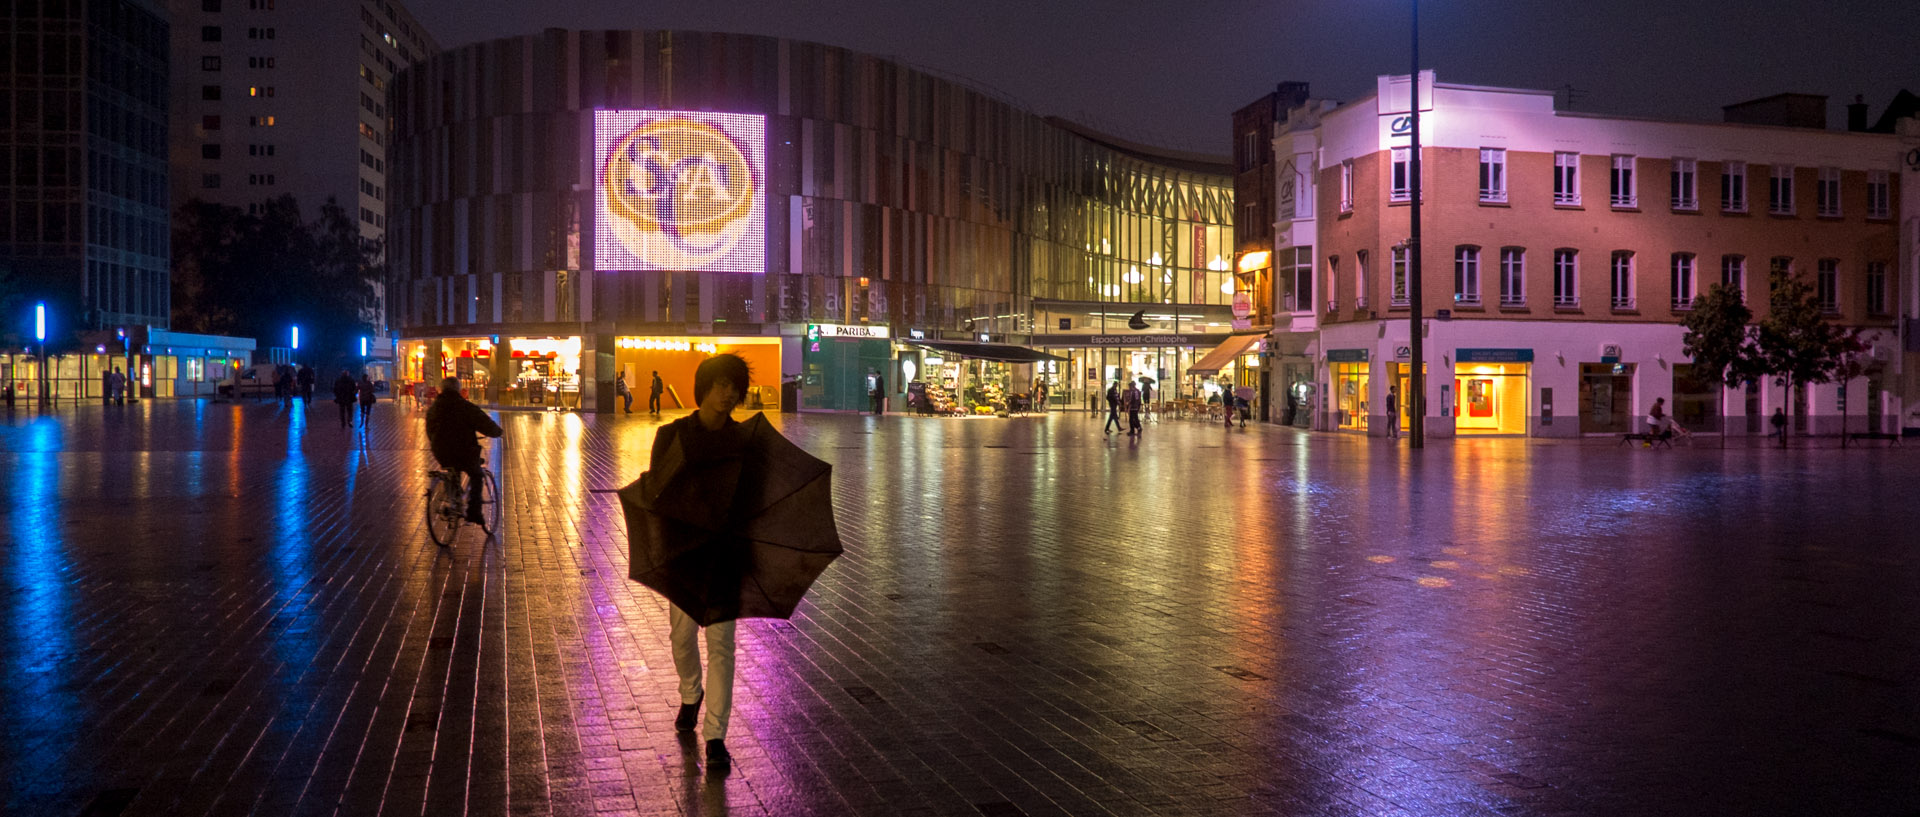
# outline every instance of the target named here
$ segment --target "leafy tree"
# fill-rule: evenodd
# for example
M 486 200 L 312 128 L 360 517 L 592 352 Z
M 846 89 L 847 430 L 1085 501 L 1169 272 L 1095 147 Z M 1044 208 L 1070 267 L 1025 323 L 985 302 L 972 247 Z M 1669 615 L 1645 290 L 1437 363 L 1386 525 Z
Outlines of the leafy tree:
M 1765 373 L 1776 377 L 1784 387 L 1786 404 L 1791 406 L 1795 388 L 1803 385 L 1830 382 L 1851 346 L 1857 346 L 1857 339 L 1826 321 L 1812 286 L 1800 277 L 1777 267 L 1769 273 L 1769 313 L 1757 323 L 1756 348 Z
M 1716 283 L 1703 295 L 1695 299 L 1692 309 L 1680 323 L 1684 327 L 1683 350 L 1693 362 L 1694 368 L 1710 381 L 1727 388 L 1736 388 L 1764 373 L 1755 343 L 1751 309 L 1746 305 L 1739 289 Z M 1725 392 L 1720 403 L 1723 448 L 1725 444 Z
M 302 327 L 302 359 L 325 366 L 357 354 L 358 337 L 372 332 L 377 282 L 383 273 L 377 244 L 361 238 L 356 220 L 331 199 L 321 206 L 315 222 L 303 222 L 297 202 L 289 195 L 266 201 L 251 214 L 229 206 L 193 201 L 183 206 L 174 235 L 174 327 L 186 331 L 254 337 L 265 346 L 287 345 L 292 325 Z

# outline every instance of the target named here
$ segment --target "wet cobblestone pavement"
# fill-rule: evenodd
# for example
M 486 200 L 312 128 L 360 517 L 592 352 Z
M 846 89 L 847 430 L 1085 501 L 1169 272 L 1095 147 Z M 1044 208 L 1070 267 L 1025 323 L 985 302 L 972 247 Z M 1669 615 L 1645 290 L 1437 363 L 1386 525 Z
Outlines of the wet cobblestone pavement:
M 497 542 L 469 528 L 451 551 L 434 547 L 420 521 L 425 449 L 417 412 L 382 404 L 370 434 L 339 431 L 329 405 L 291 417 L 272 404 L 149 403 L 0 416 L 0 804 L 7 815 L 136 814 L 1327 815 L 1920 814 L 1920 534 L 1914 534 L 1920 451 L 1658 450 L 1518 440 L 1441 441 L 1415 456 L 1380 441 L 1166 420 L 1137 441 L 1101 436 L 1097 418 L 930 420 L 818 414 L 774 418 L 793 439 L 835 465 L 836 508 L 847 546 L 791 621 L 741 624 L 729 776 L 710 776 L 671 723 L 677 702 L 663 601 L 630 581 L 616 489 L 642 470 L 656 423 L 641 416 L 503 415 L 507 444 L 491 452 L 508 502 Z

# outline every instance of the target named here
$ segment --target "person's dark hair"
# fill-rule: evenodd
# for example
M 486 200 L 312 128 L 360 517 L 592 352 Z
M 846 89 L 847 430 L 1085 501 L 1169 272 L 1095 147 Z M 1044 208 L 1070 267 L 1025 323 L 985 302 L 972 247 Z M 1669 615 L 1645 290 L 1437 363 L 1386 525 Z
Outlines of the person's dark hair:
M 458 393 L 461 388 L 461 382 L 459 378 L 455 377 L 446 377 L 441 381 L 440 390 L 443 394 L 449 392 Z
M 728 352 L 715 355 L 702 362 L 696 370 L 694 388 L 695 404 L 703 402 L 706 395 L 718 380 L 724 379 L 732 383 L 743 396 L 750 383 L 750 370 L 746 361 L 737 354 Z

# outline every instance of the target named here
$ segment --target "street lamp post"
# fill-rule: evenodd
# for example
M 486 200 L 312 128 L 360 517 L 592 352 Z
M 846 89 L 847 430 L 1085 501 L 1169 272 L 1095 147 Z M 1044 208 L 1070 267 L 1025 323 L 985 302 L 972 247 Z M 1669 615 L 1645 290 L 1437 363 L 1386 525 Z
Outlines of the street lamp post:
M 1405 402 L 1410 414 L 1409 433 L 1409 448 L 1424 448 L 1425 383 L 1423 329 L 1421 218 L 1422 186 L 1419 90 L 1418 0 L 1411 0 L 1412 13 L 1411 30 L 1412 34 L 1410 86 L 1411 144 L 1409 168 L 1410 180 L 1410 236 L 1408 240 L 1408 290 L 1410 318 L 1410 380 Z
M 37 369 L 39 377 L 39 405 L 45 407 L 48 401 L 47 369 L 48 363 L 45 350 L 46 326 L 46 306 L 44 302 L 36 303 L 35 312 L 35 335 L 38 348 L 38 364 Z

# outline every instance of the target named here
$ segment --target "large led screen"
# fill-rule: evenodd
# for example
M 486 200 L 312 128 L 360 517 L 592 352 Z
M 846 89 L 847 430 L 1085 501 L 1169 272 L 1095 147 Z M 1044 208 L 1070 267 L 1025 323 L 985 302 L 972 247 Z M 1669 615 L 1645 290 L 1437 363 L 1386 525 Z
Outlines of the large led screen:
M 700 270 L 757 273 L 764 272 L 765 123 L 763 115 L 647 110 L 595 111 L 596 177 L 596 268 L 603 270 Z

